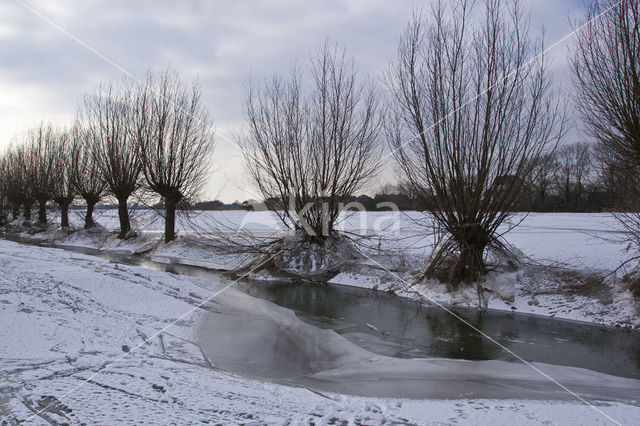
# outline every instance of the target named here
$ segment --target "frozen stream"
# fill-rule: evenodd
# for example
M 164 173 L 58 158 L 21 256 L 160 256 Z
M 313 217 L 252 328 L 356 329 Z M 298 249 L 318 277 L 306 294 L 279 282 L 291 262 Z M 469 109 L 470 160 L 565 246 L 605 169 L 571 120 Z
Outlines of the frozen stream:
M 198 341 L 213 363 L 225 370 L 318 390 L 367 396 L 421 398 L 488 398 L 571 399 L 575 397 L 539 371 L 587 399 L 637 400 L 640 393 L 640 380 L 613 376 L 585 369 L 537 362 L 536 355 L 569 364 L 606 362 L 606 355 L 610 356 L 609 364 L 618 363 L 618 373 L 626 372 L 627 377 L 637 377 L 639 340 L 637 334 L 553 320 L 540 324 L 541 319 L 511 314 L 485 313 L 479 324 L 488 335 L 497 332 L 509 337 L 499 337 L 501 342 L 514 341 L 517 345 L 512 350 L 531 348 L 524 358 L 533 360 L 535 368 L 518 361 L 508 361 L 497 345 L 467 332 L 459 320 L 407 303 L 394 304 L 393 298 L 327 286 L 323 287 L 253 284 L 244 288 L 295 308 L 299 313 L 261 298 L 254 298 L 234 289 L 219 296 L 212 302 L 212 309 L 203 316 L 198 332 Z M 467 357 L 479 360 L 447 359 L 442 356 L 463 357 L 458 353 L 447 353 L 460 344 L 466 344 Z M 528 343 L 525 339 L 557 322 L 559 326 L 554 330 L 548 330 Z M 596 340 L 609 335 L 603 345 L 614 342 L 620 346 L 604 350 Z M 575 334 L 558 339 L 557 334 L 573 330 Z M 590 339 L 585 334 L 586 327 L 592 331 Z M 517 329 L 523 330 L 517 338 Z
M 517 360 L 512 355 L 439 307 L 426 307 L 414 302 L 384 293 L 343 286 L 312 286 L 271 283 L 244 283 L 241 288 L 249 294 L 265 299 L 292 310 L 305 321 L 319 327 L 332 329 L 351 341 L 377 354 L 401 358 L 435 357 L 474 360 Z M 585 368 L 613 375 L 640 379 L 640 332 L 531 315 L 492 310 L 484 311 L 473 309 L 452 308 L 454 312 L 516 354 L 529 361 Z
M 502 349 L 439 308 L 421 308 L 418 304 L 382 293 L 337 286 L 318 286 L 264 283 L 243 283 L 217 296 L 203 313 L 196 334 L 196 340 L 213 364 L 226 371 L 316 390 L 368 396 L 422 398 L 479 398 L 576 399 L 562 385 L 586 399 L 637 402 L 640 397 L 640 333 L 512 313 L 461 310 L 456 312 L 514 352 L 531 362 L 535 368 L 516 360 Z M 160 263 L 122 253 L 105 253 L 90 249 L 66 247 L 75 251 L 99 255 L 116 262 L 138 265 L 171 272 L 210 278 L 218 285 L 224 279 L 220 273 L 193 266 L 180 265 L 178 259 L 163 259 Z M 553 378 L 557 383 L 544 376 L 540 371 Z

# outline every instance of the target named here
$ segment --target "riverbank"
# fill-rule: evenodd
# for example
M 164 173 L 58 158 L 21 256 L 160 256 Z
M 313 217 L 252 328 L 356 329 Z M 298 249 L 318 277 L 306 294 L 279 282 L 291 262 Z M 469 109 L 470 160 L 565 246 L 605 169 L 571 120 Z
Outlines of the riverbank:
M 551 401 L 464 398 L 427 400 L 359 397 L 320 392 L 247 378 L 221 371 L 201 349 L 194 334 L 202 315 L 216 311 L 216 300 L 203 304 L 231 281 L 218 282 L 164 273 L 138 267 L 111 263 L 103 259 L 63 250 L 29 246 L 0 239 L 0 322 L 11 325 L 0 328 L 0 372 L 1 378 L 0 417 L 10 423 L 40 424 L 45 422 L 72 423 L 134 423 L 143 418 L 150 423 L 195 422 L 231 423 L 324 424 L 347 422 L 366 424 L 386 422 L 425 424 L 461 422 L 502 424 L 541 423 L 574 423 L 608 424 L 613 419 L 622 424 L 633 424 L 640 415 L 640 408 L 636 404 L 608 401 L 589 406 L 577 400 Z
M 343 266 L 327 282 L 393 293 L 398 296 L 445 308 L 452 306 L 477 307 L 552 317 L 634 329 L 640 328 L 640 304 L 626 288 L 619 275 L 610 273 L 625 259 L 625 246 L 620 240 L 616 222 L 607 214 L 545 214 L 529 215 L 523 223 L 508 235 L 509 241 L 519 252 L 523 262 L 515 272 L 490 272 L 481 288 L 470 286 L 453 293 L 447 291 L 444 285 L 435 280 L 420 280 L 417 274 L 429 253 L 429 246 L 411 219 L 380 213 L 367 215 L 367 222 L 352 216 L 342 225 L 347 229 L 382 227 L 386 230 L 378 240 L 364 239 L 359 246 L 360 258 Z M 134 254 L 162 262 L 183 264 L 229 271 L 244 264 L 252 258 L 250 254 L 222 252 L 206 244 L 208 238 L 202 238 L 203 229 L 214 226 L 257 232 L 273 232 L 277 224 L 267 212 L 206 212 L 195 219 L 182 224 L 176 241 L 165 245 L 161 239 L 160 223 L 152 216 L 136 219 L 142 231 L 128 240 L 119 240 L 110 228 L 116 225 L 115 217 L 107 216 L 99 218 L 108 226 L 91 230 L 62 231 L 53 226 L 36 234 L 21 232 L 18 236 L 29 241 L 61 246 L 85 247 L 105 251 Z M 282 280 L 282 276 L 265 271 L 249 270 L 246 276 L 255 280 Z

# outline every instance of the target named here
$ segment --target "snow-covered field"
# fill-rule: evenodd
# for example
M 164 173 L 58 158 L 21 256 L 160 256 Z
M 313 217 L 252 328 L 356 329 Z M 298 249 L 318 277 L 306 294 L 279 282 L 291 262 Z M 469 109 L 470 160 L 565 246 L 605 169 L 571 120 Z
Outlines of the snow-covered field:
M 614 269 L 629 256 L 625 251 L 626 245 L 622 240 L 621 226 L 611 214 L 579 213 L 530 213 L 516 228 L 505 235 L 506 240 L 533 259 L 543 262 L 560 263 L 590 271 L 600 271 L 606 269 Z M 424 258 L 430 254 L 433 237 L 425 233 L 421 223 L 425 222 L 425 216 L 418 212 L 364 212 L 344 215 L 340 223 L 340 228 L 356 234 L 376 235 L 369 243 L 373 255 L 378 248 L 388 257 L 389 252 L 403 256 L 417 256 Z M 183 236 L 202 234 L 218 229 L 230 234 L 240 230 L 266 235 L 283 230 L 275 215 L 269 212 L 225 211 L 205 211 L 201 212 L 190 212 L 188 216 L 182 216 L 178 219 L 177 232 Z M 132 213 L 133 227 L 155 236 L 163 231 L 163 219 L 152 211 L 142 210 Z M 117 210 L 98 210 L 94 218 L 106 228 L 112 230 L 118 227 Z M 71 225 L 81 228 L 83 211 L 79 210 L 70 212 Z M 521 217 L 517 215 L 512 222 L 519 222 Z
M 589 405 L 568 395 L 565 400 L 471 399 L 463 397 L 437 400 L 369 398 L 319 392 L 242 377 L 219 370 L 198 344 L 196 324 L 206 315 L 224 311 L 223 307 L 233 306 L 241 317 L 244 305 L 255 314 L 259 304 L 261 316 L 277 322 L 281 316 L 295 322 L 291 332 L 299 329 L 295 320 L 267 302 L 253 299 L 230 288 L 220 291 L 234 282 L 222 279 L 218 282 L 164 273 L 142 268 L 111 263 L 102 259 L 57 249 L 28 246 L 0 240 L 0 372 L 0 417 L 9 424 L 78 423 L 100 424 L 131 423 L 171 424 L 214 423 L 275 424 L 447 424 L 451 423 L 492 424 L 637 424 L 640 412 L 637 400 L 640 390 L 640 381 L 590 374 L 587 370 L 562 373 L 560 369 L 548 370 L 552 375 L 560 374 L 570 388 L 576 379 L 575 374 L 596 379 L 595 393 L 605 393 L 608 385 L 629 396 L 622 402 L 589 401 Z M 537 378 L 547 389 L 555 385 L 542 377 Z M 527 366 L 515 364 L 513 368 L 525 371 Z M 338 373 L 324 372 L 325 379 Z M 468 361 L 457 361 L 461 367 Z

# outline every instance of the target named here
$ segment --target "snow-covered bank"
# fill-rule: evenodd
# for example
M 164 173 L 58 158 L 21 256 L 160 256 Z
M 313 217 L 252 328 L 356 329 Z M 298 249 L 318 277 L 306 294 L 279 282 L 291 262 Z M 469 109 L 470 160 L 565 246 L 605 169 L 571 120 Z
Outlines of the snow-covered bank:
M 204 311 L 194 308 L 224 284 L 111 263 L 101 259 L 61 250 L 22 245 L 0 240 L 0 321 L 5 326 L 0 329 L 0 415 L 3 420 L 39 424 L 49 421 L 76 423 L 181 423 L 210 422 L 217 423 L 338 424 L 343 422 L 374 424 L 384 422 L 425 424 L 458 422 L 504 424 L 540 423 L 605 424 L 612 423 L 602 413 L 623 424 L 635 424 L 640 414 L 640 407 L 616 402 L 598 403 L 595 409 L 577 401 L 544 401 L 463 399 L 451 400 L 410 400 L 356 397 L 333 394 L 319 394 L 303 388 L 295 388 L 244 378 L 211 368 L 211 360 L 203 354 L 194 337 L 194 326 Z M 215 310 L 214 303 L 204 308 Z
M 345 271 L 332 278 L 329 283 L 393 292 L 395 295 L 446 308 L 453 306 L 470 307 L 481 307 L 501 311 L 514 312 L 634 329 L 640 328 L 640 318 L 639 303 L 633 296 L 620 282 L 613 278 L 603 279 L 599 276 L 579 275 L 573 270 L 552 269 L 535 265 L 526 265 L 516 272 L 491 273 L 482 285 L 482 292 L 480 297 L 476 286 L 467 287 L 452 293 L 447 291 L 445 285 L 434 280 L 415 282 L 415 275 L 367 266 L 354 267 L 355 271 Z
M 422 213 L 370 212 L 345 216 L 339 226 L 354 233 L 376 234 L 376 238 L 359 241 L 362 256 L 331 279 L 331 283 L 389 291 L 401 296 L 444 305 L 481 306 L 496 309 L 631 328 L 640 328 L 639 304 L 617 276 L 606 276 L 629 256 L 622 241 L 620 224 L 609 214 L 531 214 L 516 228 L 506 235 L 507 240 L 528 259 L 518 271 L 488 275 L 481 297 L 474 286 L 454 294 L 446 292 L 445 286 L 435 281 L 416 283 L 415 272 L 421 269 L 430 252 L 432 240 L 416 222 L 423 219 Z M 162 222 L 150 211 L 138 211 L 134 216 L 140 233 L 137 237 L 122 242 L 107 230 L 117 226 L 116 211 L 100 211 L 98 220 L 106 226 L 97 232 L 77 231 L 69 234 L 54 230 L 34 235 L 22 234 L 25 238 L 48 241 L 61 246 L 79 246 L 111 251 L 142 254 L 158 261 L 181 263 L 214 269 L 231 269 L 245 263 L 251 256 L 221 253 L 202 243 L 202 236 L 213 229 L 240 230 L 258 233 L 276 232 L 280 229 L 276 218 L 269 212 L 221 211 L 192 213 L 190 219 L 179 222 L 179 239 L 167 245 L 161 242 Z M 252 273 L 252 278 L 263 280 L 274 279 L 268 272 Z M 80 224 L 81 217 L 77 215 L 71 221 Z

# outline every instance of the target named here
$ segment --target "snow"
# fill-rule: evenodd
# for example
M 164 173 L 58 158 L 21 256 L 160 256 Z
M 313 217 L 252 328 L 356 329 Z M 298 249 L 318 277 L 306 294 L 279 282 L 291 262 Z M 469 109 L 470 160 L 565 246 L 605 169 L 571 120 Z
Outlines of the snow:
M 517 272 L 490 273 L 485 282 L 483 296 L 479 297 L 476 288 L 466 288 L 452 294 L 440 283 L 433 280 L 417 282 L 416 272 L 422 269 L 430 253 L 434 239 L 421 224 L 430 222 L 429 217 L 419 212 L 362 212 L 341 215 L 340 228 L 355 234 L 376 236 L 356 241 L 362 256 L 354 263 L 349 256 L 338 249 L 328 265 L 329 269 L 340 268 L 340 272 L 328 281 L 332 283 L 393 292 L 399 296 L 450 306 L 455 305 L 488 308 L 640 329 L 640 316 L 637 303 L 621 281 L 620 274 L 609 276 L 622 262 L 631 256 L 623 239 L 622 227 L 611 214 L 537 213 L 515 216 L 511 222 L 520 224 L 504 236 L 507 242 L 521 252 L 524 263 Z M 117 210 L 97 210 L 95 218 L 103 226 L 96 232 L 82 230 L 68 234 L 60 233 L 54 225 L 47 233 L 32 235 L 24 233 L 23 237 L 38 240 L 47 240 L 61 246 L 80 246 L 121 253 L 143 254 L 158 262 L 179 263 L 214 269 L 230 270 L 246 264 L 254 258 L 249 254 L 227 253 L 212 249 L 210 243 L 218 243 L 220 232 L 232 238 L 242 232 L 261 236 L 286 235 L 276 216 L 272 212 L 222 211 L 191 212 L 177 220 L 178 239 L 170 244 L 161 243 L 163 221 L 153 211 L 141 210 L 132 212 L 133 222 L 138 228 L 138 237 L 123 241 L 118 239 L 115 230 L 118 225 Z M 296 256 L 295 252 L 280 269 L 296 273 L 304 263 L 312 266 L 310 276 L 321 273 L 325 264 L 314 255 Z M 264 270 L 250 273 L 252 279 L 271 280 L 278 279 Z M 83 218 L 78 210 L 71 215 L 72 226 L 81 227 Z M 597 285 L 583 285 L 589 280 L 597 281 Z
M 629 255 L 625 251 L 626 245 L 621 239 L 623 229 L 611 214 L 581 213 L 529 213 L 516 228 L 504 235 L 508 241 L 534 260 L 567 265 L 588 270 L 614 269 Z M 339 228 L 364 235 L 376 234 L 376 238 L 366 243 L 371 246 L 371 255 L 375 260 L 378 245 L 386 258 L 390 251 L 397 256 L 419 256 L 424 260 L 430 252 L 429 244 L 433 243 L 433 237 L 426 234 L 419 222 L 429 223 L 429 217 L 419 212 L 356 212 L 352 214 L 343 214 L 339 222 Z M 194 212 L 178 218 L 177 229 L 178 235 L 199 236 L 216 229 L 232 235 L 237 231 L 246 231 L 261 235 L 268 235 L 284 231 L 275 214 L 265 211 L 254 212 L 242 211 L 204 211 Z M 162 218 L 149 209 L 132 212 L 133 229 L 139 230 L 144 241 L 158 240 L 163 230 Z M 108 241 L 92 241 L 84 231 L 59 239 L 70 245 L 94 245 L 99 243 L 111 248 L 131 246 L 130 242 L 117 241 L 113 232 Z M 104 227 L 102 231 L 118 229 L 117 210 L 97 210 L 93 218 Z M 73 210 L 70 214 L 71 226 L 80 229 L 83 223 L 82 212 Z M 520 223 L 521 215 L 513 217 L 512 223 Z M 51 223 L 57 220 L 56 215 L 50 215 Z
M 640 407 L 628 398 L 638 397 L 638 381 L 617 378 L 575 369 L 555 369 L 549 372 L 570 380 L 584 380 L 629 390 L 625 401 L 595 401 L 589 406 L 575 399 L 545 400 L 456 398 L 442 399 L 408 399 L 353 396 L 317 391 L 238 376 L 221 370 L 199 344 L 196 325 L 223 307 L 229 312 L 248 310 L 303 333 L 293 314 L 228 289 L 208 303 L 202 304 L 231 282 L 221 278 L 219 282 L 164 273 L 138 267 L 115 264 L 103 259 L 58 249 L 29 246 L 0 240 L 0 372 L 0 416 L 3 421 L 29 424 L 56 423 L 140 423 L 163 424 L 171 423 L 346 424 L 413 423 L 417 424 L 468 423 L 516 424 L 533 423 L 610 424 L 612 419 L 622 424 L 635 424 L 640 415 Z M 384 375 L 415 374 L 416 369 L 398 360 L 379 357 L 370 361 L 370 367 Z M 505 368 L 504 364 L 477 369 L 475 363 L 435 360 L 430 363 L 433 369 L 452 370 L 454 362 L 462 376 L 466 365 L 481 374 Z M 316 379 L 336 378 L 339 369 L 347 369 L 356 379 L 364 367 L 348 357 L 334 369 L 317 372 Z M 508 373 L 511 378 L 524 374 L 525 366 L 512 364 Z M 325 336 L 318 344 L 336 342 Z M 366 352 L 359 352 L 358 359 L 370 357 Z

